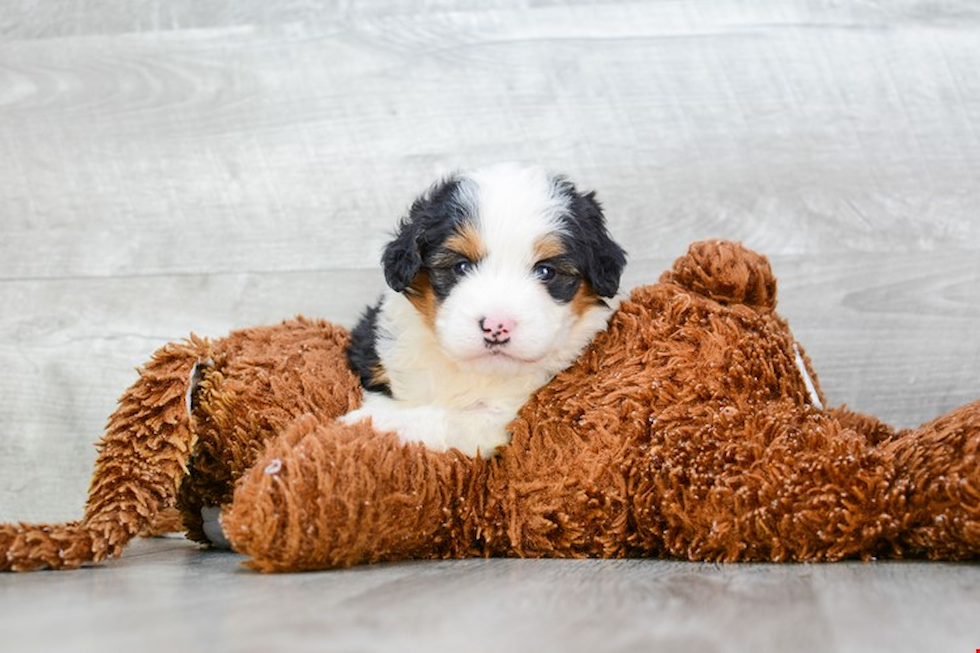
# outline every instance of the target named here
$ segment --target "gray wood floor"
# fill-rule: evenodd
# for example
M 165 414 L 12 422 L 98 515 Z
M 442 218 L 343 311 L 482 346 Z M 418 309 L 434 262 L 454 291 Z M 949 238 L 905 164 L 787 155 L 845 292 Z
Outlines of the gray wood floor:
M 402 563 L 315 574 L 264 576 L 241 570 L 238 554 L 199 551 L 186 541 L 160 540 L 138 542 L 115 564 L 63 574 L 42 572 L 25 578 L 0 578 L 4 651 L 69 651 L 76 653 L 115 651 L 272 651 L 523 652 L 560 651 L 572 653 L 791 651 L 803 653 L 889 651 L 974 652 L 978 633 L 976 616 L 980 611 L 980 567 L 953 564 L 845 563 L 830 565 L 719 565 L 649 560 L 476 560 Z
M 903 426 L 920 423 L 980 395 L 980 8 L 971 0 L 595 2 L 341 2 L 27 0 L 0 4 L 0 510 L 0 520 L 62 520 L 79 516 L 99 432 L 116 399 L 154 348 L 192 332 L 209 335 L 303 313 L 349 324 L 382 287 L 376 258 L 390 228 L 417 192 L 446 170 L 503 160 L 541 163 L 600 193 L 614 233 L 632 254 L 626 286 L 652 281 L 694 238 L 736 238 L 769 255 L 780 278 L 781 310 L 810 352 L 829 398 Z M 2 650 L 439 650 L 971 651 L 980 646 L 980 566 L 899 563 L 721 567 L 662 561 L 474 561 L 394 565 L 323 574 L 263 578 L 237 569 L 237 555 L 202 553 L 180 539 L 139 543 L 121 562 L 74 573 L 0 577 Z

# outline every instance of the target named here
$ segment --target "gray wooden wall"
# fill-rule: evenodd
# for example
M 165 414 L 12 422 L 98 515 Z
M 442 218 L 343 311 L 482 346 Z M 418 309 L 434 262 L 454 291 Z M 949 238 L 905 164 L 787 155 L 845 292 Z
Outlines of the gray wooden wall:
M 26 0 L 0 3 L 0 519 L 55 520 L 79 516 L 100 431 L 119 394 L 135 379 L 134 368 L 166 341 L 305 314 L 350 323 L 382 287 L 376 258 L 390 228 L 416 193 L 445 171 L 506 159 L 544 164 L 599 192 L 614 233 L 631 252 L 627 286 L 653 281 L 694 238 L 735 238 L 769 255 L 780 278 L 781 310 L 813 357 L 828 397 L 905 427 L 980 396 L 980 5 L 970 0 L 608 2 L 465 0 L 422 2 Z

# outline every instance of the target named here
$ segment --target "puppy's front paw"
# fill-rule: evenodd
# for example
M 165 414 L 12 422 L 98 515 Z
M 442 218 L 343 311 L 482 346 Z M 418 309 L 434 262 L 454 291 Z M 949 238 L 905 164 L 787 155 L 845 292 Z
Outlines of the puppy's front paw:
M 339 417 L 338 420 L 342 423 L 348 425 L 352 425 L 365 420 L 372 418 L 372 414 L 364 407 L 351 411 L 346 414 Z
M 446 432 L 444 411 L 434 407 L 419 407 L 403 408 L 395 406 L 373 405 L 366 405 L 341 417 L 340 422 L 350 425 L 370 418 L 374 430 L 396 433 L 402 443 L 418 442 L 435 451 L 446 451 L 449 447 L 446 441 Z
M 507 444 L 511 438 L 506 426 L 515 413 L 505 407 L 481 407 L 465 410 L 455 410 L 433 405 L 415 406 L 404 406 L 388 398 L 368 394 L 362 407 L 341 417 L 343 423 L 350 425 L 370 418 L 374 430 L 396 433 L 402 443 L 417 442 L 424 444 L 430 450 L 442 452 L 454 448 L 469 456 L 493 457 L 498 448 Z

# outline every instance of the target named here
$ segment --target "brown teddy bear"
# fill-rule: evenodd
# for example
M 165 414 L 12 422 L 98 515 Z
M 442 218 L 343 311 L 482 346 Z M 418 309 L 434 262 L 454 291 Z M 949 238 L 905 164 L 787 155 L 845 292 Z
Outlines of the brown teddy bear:
M 334 419 L 359 405 L 361 389 L 345 361 L 346 331 L 325 322 L 300 319 L 272 327 L 242 330 L 214 343 L 196 338 L 160 349 L 121 399 L 103 439 L 83 520 L 65 525 L 0 525 L 0 569 L 70 568 L 118 555 L 132 537 L 164 528 L 176 505 L 190 538 L 207 542 L 201 509 L 223 505 L 223 528 L 233 547 L 251 558 L 247 564 L 263 572 L 320 569 L 387 560 L 476 556 L 591 557 L 668 556 L 692 560 L 749 561 L 822 561 L 883 556 L 964 559 L 980 557 L 980 402 L 968 405 L 919 428 L 900 431 L 844 408 L 828 409 L 808 359 L 775 309 L 776 281 L 765 258 L 731 242 L 696 242 L 655 285 L 637 288 L 579 360 L 534 395 L 512 424 L 513 440 L 489 460 L 427 450 L 361 424 L 345 426 Z

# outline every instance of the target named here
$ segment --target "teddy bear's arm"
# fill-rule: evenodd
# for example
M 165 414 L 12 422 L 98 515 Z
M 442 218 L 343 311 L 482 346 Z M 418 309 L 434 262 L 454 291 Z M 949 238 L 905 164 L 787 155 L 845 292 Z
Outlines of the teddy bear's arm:
M 347 426 L 337 421 L 322 422 L 310 414 L 295 421 L 271 445 L 238 484 L 232 504 L 223 515 L 224 530 L 234 549 L 251 557 L 248 566 L 261 571 L 291 571 L 332 568 L 389 560 L 450 557 L 479 554 L 478 515 L 481 501 L 479 487 L 488 467 L 483 459 L 472 459 L 455 450 L 444 453 L 430 451 L 419 443 L 401 444 L 395 434 L 375 432 L 367 421 Z

